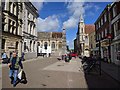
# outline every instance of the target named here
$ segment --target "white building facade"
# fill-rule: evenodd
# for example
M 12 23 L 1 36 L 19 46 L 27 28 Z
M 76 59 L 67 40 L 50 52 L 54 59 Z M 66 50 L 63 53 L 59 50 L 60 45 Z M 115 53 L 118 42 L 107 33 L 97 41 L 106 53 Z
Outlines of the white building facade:
M 19 0 L 19 2 L 17 2 L 14 0 L 4 0 L 6 1 L 2 2 L 2 45 L 1 49 L 2 47 L 2 52 L 6 52 L 8 56 L 9 57 L 10 57 L 10 53 L 13 51 L 17 51 L 18 52 L 18 56 L 21 56 L 22 46 L 22 42 L 21 44 L 22 40 L 22 4 Z
M 22 32 L 23 30 L 22 35 L 23 33 L 22 42 L 22 52 L 26 53 L 25 54 L 25 59 L 29 59 L 37 57 L 37 28 L 36 30 L 37 17 L 39 16 L 38 13 L 37 9 L 35 8 L 31 2 L 24 2 L 23 5 L 23 16 L 22 14 L 23 18 L 22 16 L 23 20 L 23 25 Z

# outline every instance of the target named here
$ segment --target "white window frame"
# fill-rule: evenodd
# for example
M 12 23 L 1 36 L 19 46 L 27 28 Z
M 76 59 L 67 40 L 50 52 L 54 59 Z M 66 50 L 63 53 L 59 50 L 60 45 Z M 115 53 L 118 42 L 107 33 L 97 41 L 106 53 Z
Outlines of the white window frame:
M 117 13 L 115 9 L 116 9 L 116 4 L 113 8 L 113 17 L 115 17 Z
M 103 25 L 103 18 L 101 18 L 101 25 Z
M 106 22 L 107 21 L 106 12 L 104 15 L 104 21 Z
M 105 28 L 105 36 L 107 36 L 107 28 Z

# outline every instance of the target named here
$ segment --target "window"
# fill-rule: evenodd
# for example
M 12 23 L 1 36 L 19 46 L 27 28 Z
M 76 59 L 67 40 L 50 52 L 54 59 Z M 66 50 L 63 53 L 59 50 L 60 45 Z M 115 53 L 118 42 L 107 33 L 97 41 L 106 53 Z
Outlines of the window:
M 113 16 L 114 18 L 117 14 L 117 9 L 116 4 L 113 8 Z
M 5 49 L 5 39 L 2 39 L 2 49 Z
M 102 39 L 104 36 L 104 34 L 102 30 Z
M 104 22 L 106 22 L 107 21 L 106 14 L 105 12 L 104 17 Z
M 13 12 L 11 13 L 15 14 L 15 4 L 13 4 L 13 9 L 12 7 L 13 11 L 12 9 Z
M 88 38 L 89 37 L 85 36 L 85 43 L 88 43 Z
M 116 21 L 113 26 L 114 30 L 114 31 L 115 36 L 118 36 L 120 34 L 120 30 L 118 28 L 119 21 Z
M 32 42 L 33 41 L 30 41 L 30 52 L 32 49 L 31 50 Z
M 100 21 L 99 23 L 99 29 L 100 27 Z
M 103 25 L 103 18 L 101 18 L 101 25 Z
M 14 48 L 18 49 L 18 44 L 20 43 L 16 42 L 16 47 Z
M 44 44 L 44 48 L 47 49 L 48 43 L 46 41 Z
M 81 28 L 81 33 L 83 33 L 83 28 Z
M 101 40 L 101 34 L 99 32 L 98 40 Z
M 62 48 L 62 42 L 59 42 L 59 49 Z
M 37 45 L 40 46 L 40 42 L 38 42 Z
M 116 59 L 119 60 L 120 60 L 120 43 L 116 44 Z
M 12 14 L 12 2 L 9 2 L 9 10 Z
M 32 25 L 30 25 L 30 35 L 32 31 Z
M 91 43 L 91 48 L 92 50 L 93 46 Z
M 35 51 L 35 42 L 34 40 L 33 47 L 33 51 Z
M 26 42 L 24 42 L 24 51 L 26 51 Z
M 96 24 L 96 31 L 98 28 L 98 24 Z
M 105 29 L 105 36 L 107 36 L 107 29 Z
M 28 10 L 27 12 L 29 13 L 27 13 L 28 17 L 29 18 L 30 18 L 30 14 Z
M 55 42 L 52 42 L 52 47 L 54 50 L 55 46 Z

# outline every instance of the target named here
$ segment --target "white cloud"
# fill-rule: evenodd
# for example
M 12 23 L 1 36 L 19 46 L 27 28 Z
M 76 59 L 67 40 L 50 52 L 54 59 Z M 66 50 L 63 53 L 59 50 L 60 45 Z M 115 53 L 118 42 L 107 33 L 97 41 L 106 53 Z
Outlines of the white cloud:
M 76 27 L 78 23 L 80 15 L 82 14 L 83 15 L 85 10 L 84 9 L 84 2 L 74 2 L 77 0 L 75 0 L 72 2 L 66 3 L 69 5 L 67 7 L 69 12 L 71 15 L 67 21 L 63 22 L 63 27 L 67 29 Z M 82 1 L 84 0 L 80 0 Z
M 54 16 L 50 16 L 44 19 L 40 18 L 38 18 L 37 26 L 37 30 L 40 31 L 56 31 L 60 26 L 59 25 L 59 21 L 56 15 L 52 15 Z
M 79 21 L 80 15 L 83 15 L 84 18 L 86 16 L 85 13 L 86 15 L 85 11 L 88 10 L 89 14 L 89 16 L 93 16 L 96 14 L 94 13 L 100 9 L 100 7 L 99 6 L 89 2 L 90 3 L 83 2 L 86 0 L 80 0 L 80 2 L 76 2 L 76 0 L 73 0 L 73 2 L 68 2 L 64 3 L 67 4 L 68 14 L 69 12 L 70 16 L 67 21 L 63 22 L 63 27 L 67 29 L 68 29 L 72 28 L 77 27 Z M 95 11 L 95 12 L 91 12 L 91 9 L 94 9 Z
M 43 6 L 43 2 L 36 2 L 32 0 L 30 0 L 32 3 L 37 9 L 39 12 L 41 10 Z M 44 1 L 45 0 L 43 0 L 43 1 Z
M 67 29 L 70 28 L 74 28 L 77 24 L 77 20 L 75 18 L 71 17 L 70 18 L 62 24 L 65 25 L 63 27 Z

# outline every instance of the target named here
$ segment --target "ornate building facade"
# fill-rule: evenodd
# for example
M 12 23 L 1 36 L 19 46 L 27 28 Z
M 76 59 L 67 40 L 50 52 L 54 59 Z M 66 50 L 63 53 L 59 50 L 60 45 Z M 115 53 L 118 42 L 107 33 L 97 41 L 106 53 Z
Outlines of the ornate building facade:
M 90 55 L 89 44 L 89 34 L 94 31 L 95 31 L 95 29 L 94 25 L 87 25 L 84 23 L 84 19 L 83 18 L 81 14 L 80 20 L 78 25 L 78 29 L 77 36 L 75 42 L 74 42 L 76 46 L 73 47 L 77 47 L 75 49 L 77 50 L 75 50 L 79 55 L 84 56 L 89 56 Z
M 63 43 L 63 41 L 66 42 L 66 38 L 62 38 L 64 37 L 62 36 L 67 37 L 63 35 L 66 35 L 61 32 L 38 32 L 38 46 L 42 47 L 46 45 L 51 47 L 52 53 L 53 53 L 60 50 L 60 51 L 64 49 L 63 48 L 65 49 L 66 45 L 66 43 Z M 64 39 L 65 39 L 65 40 L 64 41 Z
M 11 1 L 13 2 L 8 1 L 10 2 L 6 1 L 8 2 L 2 2 L 2 51 L 5 51 L 8 55 L 9 56 L 11 51 L 17 51 L 19 56 L 21 56 L 22 46 L 22 42 L 21 44 L 22 40 L 22 22 L 23 24 L 22 17 L 22 9 L 23 11 L 22 7 L 22 3 L 20 1 L 19 3 L 17 2 Z
M 23 51 L 25 54 L 25 59 L 29 59 L 32 58 L 37 57 L 37 32 L 36 28 L 37 18 L 39 15 L 37 10 L 29 0 L 26 2 L 21 2 L 19 1 L 17 2 L 13 0 L 8 0 L 4 2 L 2 2 L 2 46 L 2 52 L 6 51 L 5 52 L 7 53 L 8 57 L 10 56 L 10 52 L 15 51 L 19 52 L 18 53 L 18 55 L 20 58 Z
M 23 12 L 22 16 L 24 17 L 22 17 L 24 24 L 23 22 L 22 35 L 23 33 L 22 42 L 22 51 L 25 52 L 25 58 L 28 59 L 37 57 L 37 28 L 36 30 L 37 17 L 39 16 L 38 13 L 37 9 L 35 8 L 31 2 L 24 2 L 23 5 Z

